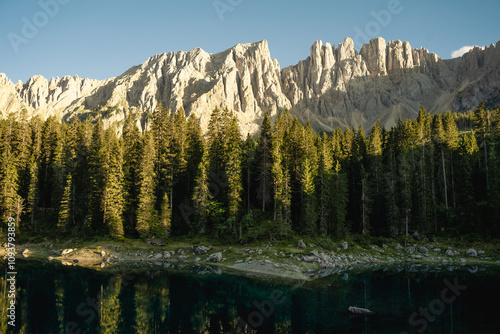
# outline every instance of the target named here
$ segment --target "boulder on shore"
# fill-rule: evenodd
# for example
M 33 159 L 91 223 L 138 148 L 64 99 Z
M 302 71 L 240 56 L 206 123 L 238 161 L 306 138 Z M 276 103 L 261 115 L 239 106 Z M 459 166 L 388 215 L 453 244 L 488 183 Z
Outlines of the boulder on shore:
M 301 248 L 305 248 L 307 247 L 303 240 L 298 240 L 297 246 Z
M 317 260 L 318 259 L 314 256 L 303 256 L 303 261 L 308 262 L 316 262 Z
M 205 261 L 210 262 L 221 262 L 222 260 L 222 252 L 218 252 L 218 253 L 211 254 Z
M 205 254 L 209 252 L 211 248 L 206 246 L 201 245 L 197 247 L 196 246 L 195 253 L 200 255 Z
M 478 252 L 475 249 L 471 248 L 467 250 L 466 253 L 468 256 L 472 257 L 476 257 L 478 256 Z
M 74 251 L 73 249 L 64 249 L 61 253 L 62 256 L 66 255 Z

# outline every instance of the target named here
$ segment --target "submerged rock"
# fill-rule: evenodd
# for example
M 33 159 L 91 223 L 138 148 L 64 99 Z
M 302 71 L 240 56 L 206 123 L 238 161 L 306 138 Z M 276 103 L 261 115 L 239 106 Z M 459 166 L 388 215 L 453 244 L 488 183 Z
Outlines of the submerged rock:
M 477 266 L 472 266 L 468 268 L 468 271 L 471 273 L 477 273 L 479 269 L 479 267 Z
M 348 309 L 349 312 L 353 314 L 362 315 L 373 315 L 376 314 L 372 311 L 368 309 L 356 307 L 354 306 L 350 306 Z

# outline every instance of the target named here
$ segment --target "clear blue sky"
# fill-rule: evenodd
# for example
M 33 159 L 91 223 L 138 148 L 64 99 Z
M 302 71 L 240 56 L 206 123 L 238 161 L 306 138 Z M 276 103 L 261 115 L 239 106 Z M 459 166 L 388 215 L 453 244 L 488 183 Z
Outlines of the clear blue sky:
M 382 23 L 377 23 L 371 12 L 385 10 L 397 0 L 337 0 L 312 0 L 308 1 L 282 0 L 141 0 L 41 0 L 42 3 L 61 2 L 57 11 L 50 5 L 47 15 L 38 0 L 0 0 L 0 70 L 15 82 L 40 74 L 46 77 L 70 75 L 102 79 L 119 75 L 131 67 L 158 53 L 182 50 L 187 51 L 198 46 L 211 53 L 220 52 L 234 45 L 268 39 L 272 58 L 277 58 L 282 68 L 306 58 L 314 41 L 337 43 L 347 37 L 355 37 L 357 29 L 364 31 L 367 37 L 381 36 L 388 40 L 408 40 L 413 47 L 424 47 L 444 58 L 450 58 L 452 51 L 467 45 L 487 45 L 500 41 L 500 0 L 462 1 L 399 0 L 399 5 L 394 7 L 390 18 L 382 16 Z M 38 31 L 25 28 L 32 23 Z M 218 13 L 214 5 L 221 6 Z M 358 50 L 362 45 L 356 44 Z

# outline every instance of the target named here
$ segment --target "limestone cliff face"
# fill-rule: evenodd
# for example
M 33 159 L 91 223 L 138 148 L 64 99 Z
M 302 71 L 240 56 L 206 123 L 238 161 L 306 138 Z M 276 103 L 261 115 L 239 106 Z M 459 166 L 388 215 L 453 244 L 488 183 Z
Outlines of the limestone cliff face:
M 304 121 L 309 119 L 315 128 L 328 131 L 337 126 L 357 126 L 362 123 L 365 128 L 371 127 L 378 118 L 387 127 L 395 125 L 399 117 L 405 118 L 414 118 L 422 104 L 431 113 L 449 110 L 462 111 L 476 107 L 481 100 L 488 101 L 495 99 L 499 102 L 500 74 L 500 45 L 487 47 L 483 49 L 477 48 L 457 59 L 444 60 L 422 48 L 413 50 L 408 42 L 392 41 L 387 44 L 383 38 L 377 38 L 363 45 L 359 53 L 355 50 L 352 39 L 348 38 L 336 48 L 328 43 L 324 45 L 319 41 L 312 46 L 310 57 L 296 65 L 282 70 L 283 91 L 292 104 L 292 112 Z
M 267 41 L 250 44 L 241 44 L 217 54 L 209 54 L 199 48 L 190 51 L 155 55 L 141 65 L 133 67 L 118 77 L 101 81 L 68 76 L 49 80 L 36 75 L 24 83 L 14 84 L 0 73 L 0 111 L 5 115 L 25 108 L 30 115 L 39 115 L 43 118 L 53 115 L 68 120 L 108 106 L 118 106 L 122 112 L 110 114 L 105 120 L 106 125 L 123 120 L 127 112 L 146 114 L 154 110 L 159 100 L 173 111 L 183 107 L 187 114 L 193 114 L 199 119 L 203 129 L 207 128 L 211 110 L 215 107 L 227 107 L 235 111 L 244 134 L 257 132 L 266 109 L 274 114 L 281 108 L 288 108 L 303 121 L 309 120 L 315 129 L 328 131 L 337 126 L 370 126 L 379 118 L 385 126 L 393 126 L 398 118 L 413 118 L 422 104 L 432 113 L 447 110 L 466 110 L 474 107 L 482 100 L 500 103 L 500 49 L 498 43 L 484 49 L 476 48 L 458 59 L 444 60 L 422 48 L 413 50 L 408 42 L 392 41 L 388 43 L 382 38 L 372 40 L 357 51 L 352 40 L 347 38 L 336 46 L 318 41 L 312 46 L 310 57 L 282 70 L 276 60 L 271 58 Z

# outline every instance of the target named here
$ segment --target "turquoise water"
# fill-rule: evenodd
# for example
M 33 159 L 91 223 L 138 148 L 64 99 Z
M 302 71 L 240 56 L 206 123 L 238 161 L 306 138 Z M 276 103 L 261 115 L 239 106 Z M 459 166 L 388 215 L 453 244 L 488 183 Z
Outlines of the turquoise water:
M 500 333 L 500 269 L 496 267 L 452 267 L 400 266 L 337 273 L 309 282 L 278 281 L 264 278 L 230 275 L 208 268 L 193 268 L 182 271 L 170 271 L 161 268 L 144 271 L 108 274 L 57 264 L 18 260 L 16 327 L 7 325 L 6 310 L 6 277 L 0 278 L 2 315 L 1 332 L 16 333 L 233 333 L 241 332 L 270 333 Z M 372 316 L 353 316 L 348 311 L 349 306 L 368 308 L 377 313 Z

